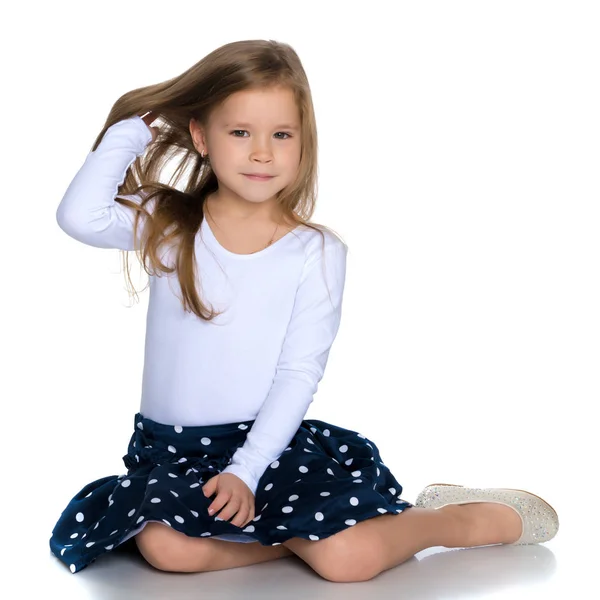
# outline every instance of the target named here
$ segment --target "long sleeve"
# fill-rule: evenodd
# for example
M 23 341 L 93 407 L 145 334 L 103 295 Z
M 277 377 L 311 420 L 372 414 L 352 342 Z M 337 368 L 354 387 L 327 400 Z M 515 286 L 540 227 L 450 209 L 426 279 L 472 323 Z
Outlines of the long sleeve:
M 244 443 L 233 455 L 230 464 L 221 472 L 234 474 L 243 480 L 255 495 L 259 480 L 268 466 L 279 457 L 291 441 L 303 420 L 324 373 L 330 350 L 339 329 L 346 270 L 347 246 L 335 238 L 333 242 L 326 243 L 323 251 L 319 243 L 316 257 L 310 257 L 306 263 L 298 286 L 291 318 L 286 332 L 273 383 L 266 398 Z
M 135 116 L 119 121 L 108 128 L 95 151 L 89 153 L 81 167 L 68 187 L 58 207 L 56 214 L 57 222 L 61 229 L 71 237 L 88 245 L 101 248 L 115 248 L 126 250 L 134 250 L 133 229 L 134 210 L 115 202 L 119 186 L 123 183 L 127 171 L 136 158 L 142 154 L 152 139 L 152 133 L 140 116 Z M 136 196 L 122 196 L 136 201 Z M 139 230 L 141 232 L 143 221 L 141 218 Z

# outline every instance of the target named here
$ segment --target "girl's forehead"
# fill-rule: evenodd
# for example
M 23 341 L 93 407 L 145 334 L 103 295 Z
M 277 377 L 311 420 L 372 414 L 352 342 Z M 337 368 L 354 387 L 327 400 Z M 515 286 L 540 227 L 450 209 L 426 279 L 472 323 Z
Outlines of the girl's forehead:
M 278 89 L 254 90 L 245 90 L 231 95 L 225 101 L 214 113 L 219 120 L 231 124 L 235 121 L 241 121 L 249 124 L 254 122 L 258 125 L 262 123 L 285 124 L 296 127 L 299 123 L 299 112 L 292 90 L 276 88 Z

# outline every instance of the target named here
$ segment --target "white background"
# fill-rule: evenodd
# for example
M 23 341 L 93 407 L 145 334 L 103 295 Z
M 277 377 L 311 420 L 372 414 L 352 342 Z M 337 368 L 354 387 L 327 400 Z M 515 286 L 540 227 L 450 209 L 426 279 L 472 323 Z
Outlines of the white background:
M 55 220 L 57 206 L 96 138 L 113 103 L 126 91 L 175 77 L 218 46 L 240 39 L 272 39 L 289 43 L 299 54 L 311 83 L 320 136 L 319 199 L 314 221 L 334 227 L 349 246 L 343 318 L 324 378 L 307 416 L 359 431 L 377 443 L 384 461 L 404 487 L 403 498 L 412 502 L 423 487 L 434 482 L 526 489 L 548 500 L 558 511 L 562 526 L 555 540 L 541 546 L 501 548 L 503 561 L 470 558 L 465 549 L 451 570 L 426 564 L 412 582 L 410 598 L 543 598 L 564 596 L 591 576 L 593 545 L 597 532 L 598 419 L 600 338 L 599 227 L 600 90 L 598 81 L 600 10 L 592 1 L 230 2 L 181 2 L 25 3 L 5 11 L 2 41 L 2 255 L 2 462 L 3 570 L 17 577 L 24 597 L 41 590 L 62 598 L 120 598 L 109 584 L 112 572 L 99 561 L 75 576 L 48 552 L 51 529 L 69 500 L 86 482 L 126 471 L 122 462 L 140 403 L 147 289 L 130 309 L 118 251 L 87 247 L 62 233 Z M 190 578 L 169 576 L 170 593 L 160 587 L 157 573 L 138 569 L 127 597 L 203 597 L 191 592 L 210 577 L 238 578 L 242 591 L 253 574 L 276 563 Z M 390 597 L 399 597 L 403 566 L 366 584 L 338 586 L 301 574 L 316 590 L 298 596 L 379 595 L 384 577 L 391 578 Z M 147 283 L 132 254 L 134 281 L 139 290 Z

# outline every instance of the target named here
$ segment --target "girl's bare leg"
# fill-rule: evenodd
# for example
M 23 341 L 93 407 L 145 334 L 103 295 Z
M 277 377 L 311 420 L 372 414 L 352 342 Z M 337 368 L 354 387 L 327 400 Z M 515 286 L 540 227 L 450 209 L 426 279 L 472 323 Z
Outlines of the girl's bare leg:
M 151 565 L 160 570 L 175 572 L 200 572 L 221 570 L 251 565 L 293 555 L 293 552 L 283 545 L 273 546 L 264 546 L 258 542 L 250 543 L 229 542 L 215 539 L 191 537 L 160 523 L 150 522 L 134 538 L 141 554 Z
M 344 582 L 368 580 L 380 573 L 404 562 L 415 554 L 429 547 L 439 546 L 457 548 L 514 542 L 520 537 L 522 525 L 519 516 L 508 506 L 490 503 L 473 503 L 464 505 L 448 505 L 439 509 L 411 507 L 397 514 L 385 514 L 361 522 L 339 533 L 319 541 L 312 541 L 299 538 L 293 538 L 283 543 L 327 580 Z

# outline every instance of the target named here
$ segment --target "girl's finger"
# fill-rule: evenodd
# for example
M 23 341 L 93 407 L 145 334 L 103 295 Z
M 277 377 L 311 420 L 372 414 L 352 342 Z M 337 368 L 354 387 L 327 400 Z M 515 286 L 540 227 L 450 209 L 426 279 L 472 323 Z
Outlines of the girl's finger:
M 151 111 L 147 111 L 147 112 L 142 114 L 140 116 L 148 126 L 157 118 L 155 114 Z
M 222 494 L 218 494 L 214 501 L 210 504 L 208 510 L 209 514 L 214 514 L 220 511 L 227 503 Z
M 226 491 L 220 490 L 217 495 L 213 502 L 209 506 L 209 511 L 211 508 L 213 512 L 208 514 L 215 514 L 222 510 L 226 505 L 231 504 L 232 494 Z M 224 518 L 221 514 L 219 518 Z M 235 504 L 231 505 L 235 507 Z
M 234 501 L 230 500 L 227 505 L 220 514 L 219 516 L 222 520 L 226 521 L 230 521 L 236 514 L 240 515 L 239 514 L 241 506 L 239 503 L 235 503 Z
M 238 527 L 244 527 L 247 523 L 249 514 L 249 510 L 247 506 L 243 509 L 239 510 L 235 519 L 232 524 Z

